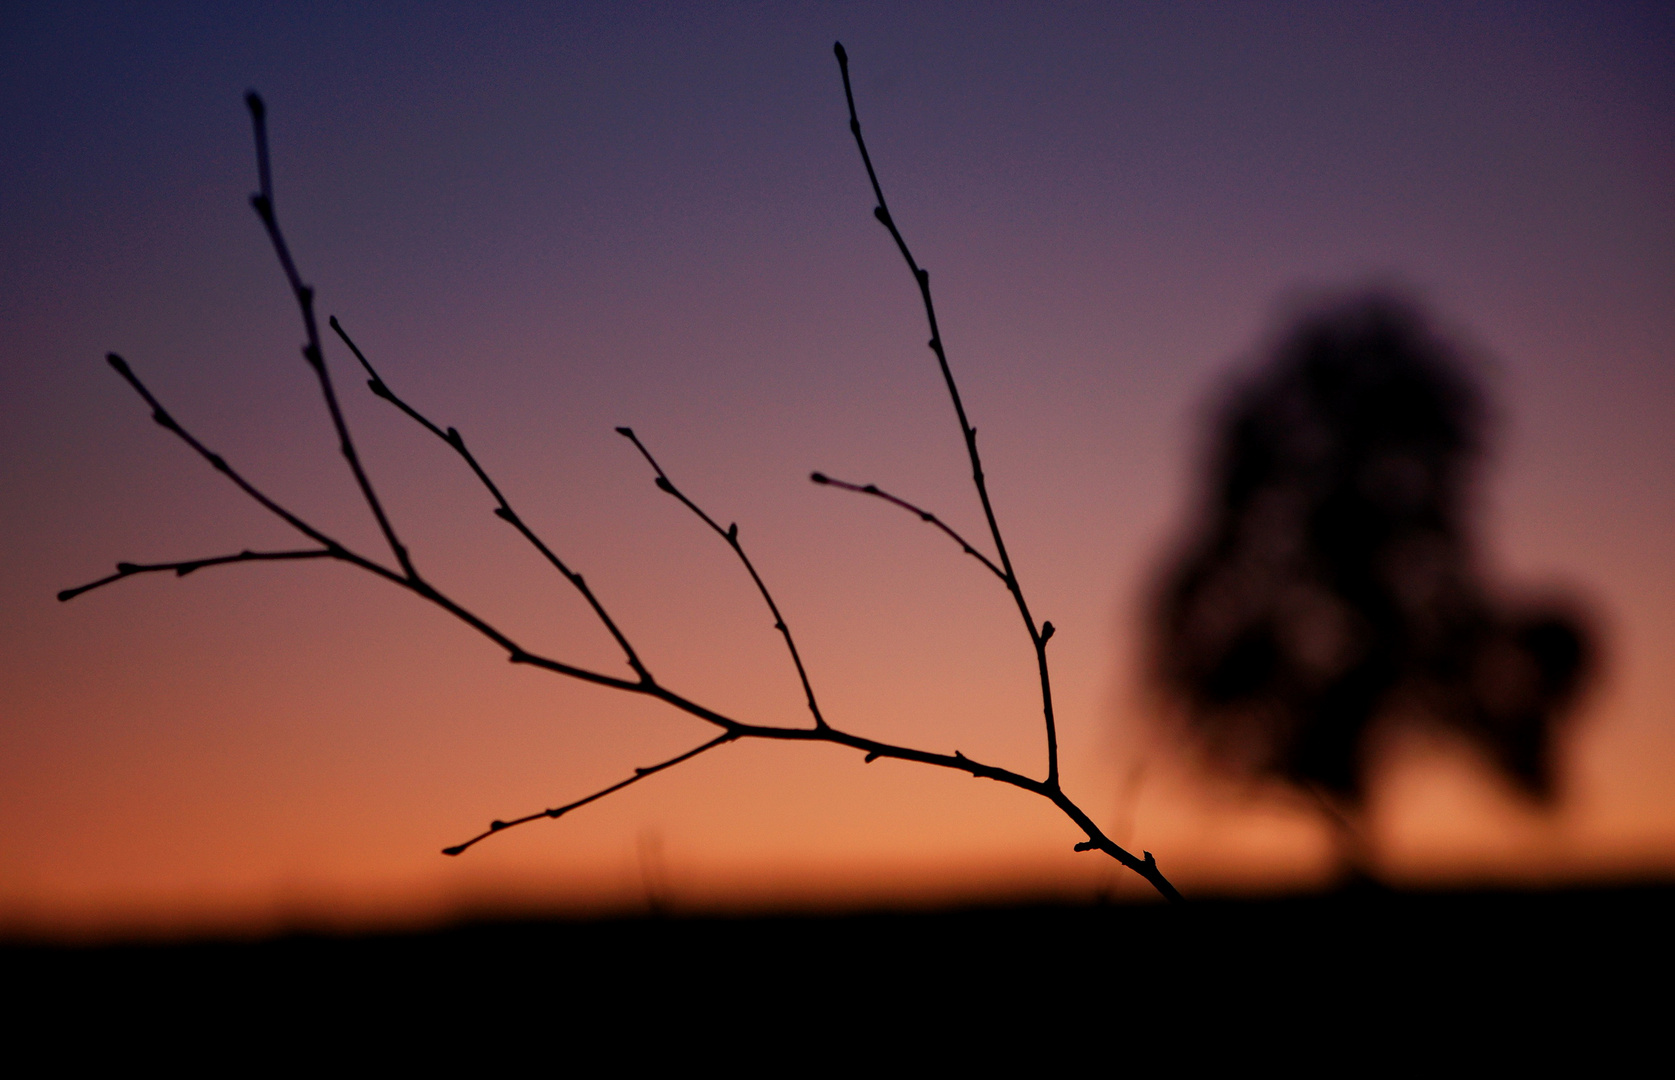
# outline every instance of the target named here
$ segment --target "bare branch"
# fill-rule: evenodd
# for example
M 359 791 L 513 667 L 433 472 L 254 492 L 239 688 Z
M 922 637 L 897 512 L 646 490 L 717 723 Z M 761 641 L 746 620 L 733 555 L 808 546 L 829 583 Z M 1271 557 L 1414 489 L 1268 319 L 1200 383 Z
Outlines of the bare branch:
M 347 551 L 340 544 L 304 521 L 256 488 L 217 454 L 213 452 L 177 422 L 136 375 L 122 357 L 115 353 L 108 353 L 107 362 L 142 398 L 151 408 L 153 420 L 185 442 L 214 468 L 225 475 L 248 496 L 307 537 L 334 551 Z
M 970 425 L 943 346 L 929 284 L 929 272 L 917 264 L 889 209 L 863 137 L 853 95 L 846 52 L 839 42 L 833 48 L 840 67 L 850 118 L 850 128 L 866 169 L 876 200 L 874 217 L 887 228 L 914 277 L 920 293 L 931 336 L 928 345 L 938 360 L 968 451 L 973 479 L 1000 561 L 1003 578 L 1016 603 L 1037 654 L 1047 745 L 1049 785 L 1057 787 L 1059 776 L 1057 738 L 1045 644 L 1050 632 L 1036 626 L 1012 565 L 988 493 L 976 439 L 976 429 Z
M 830 728 L 816 729 L 744 725 L 718 718 L 729 727 L 722 735 L 688 752 L 654 766 L 635 770 L 635 775 L 570 804 L 508 821 L 494 821 L 488 830 L 459 845 L 444 849 L 444 854 L 457 855 L 487 837 L 511 827 L 546 818 L 556 818 L 662 770 L 678 764 L 723 743 L 743 739 L 831 743 L 863 751 L 867 764 L 884 757 L 966 772 L 975 778 L 990 779 L 1051 800 L 1086 833 L 1088 839 L 1073 846 L 1078 851 L 1100 850 L 1146 879 L 1171 902 L 1180 903 L 1185 899 L 1159 871 L 1150 852 L 1137 857 L 1109 839 L 1085 813 L 1059 789 L 1017 773 L 970 759 L 957 750 L 952 756 L 889 744 Z M 653 692 L 662 697 L 668 692 Z
M 445 855 L 456 856 L 490 836 L 516 826 L 543 819 L 554 819 L 636 783 L 654 774 L 691 759 L 714 748 L 734 740 L 737 736 L 729 732 L 719 736 L 693 749 L 653 766 L 637 768 L 632 776 L 568 804 L 510 820 L 494 820 L 487 830 L 460 844 L 443 849 Z
M 829 743 L 861 751 L 867 762 L 889 758 L 951 769 L 1012 786 L 1052 801 L 1088 836 L 1076 850 L 1101 850 L 1148 879 L 1164 896 L 1179 902 L 1181 896 L 1162 876 L 1149 852 L 1138 858 L 1110 840 L 1061 790 L 1045 646 L 1054 631 L 1051 622 L 1035 627 L 1001 539 L 988 497 L 972 428 L 967 420 L 940 341 L 926 273 L 914 261 L 886 208 L 856 117 L 842 45 L 835 48 L 843 73 L 853 131 L 878 200 L 876 216 L 890 231 L 919 284 L 937 356 L 966 441 L 974 479 L 999 556 L 998 566 L 935 516 L 872 485 L 856 486 L 815 474 L 814 480 L 885 499 L 938 527 L 1005 583 L 1023 615 L 1038 657 L 1048 741 L 1049 771 L 1045 781 L 973 760 L 957 751 L 950 755 L 884 743 L 830 727 L 822 716 L 794 639 L 774 599 L 739 542 L 737 524 L 724 528 L 678 489 L 630 428 L 619 428 L 654 469 L 657 487 L 678 499 L 733 548 L 772 613 L 797 670 L 816 726 L 812 728 L 752 725 L 739 722 L 656 683 L 581 576 L 568 568 L 524 523 L 453 428 L 441 429 L 390 390 L 334 317 L 330 324 L 366 370 L 371 389 L 456 450 L 497 502 L 496 514 L 519 531 L 586 599 L 623 650 L 637 681 L 598 673 L 534 654 L 422 578 L 399 542 L 359 462 L 327 370 L 314 317 L 312 289 L 302 283 L 274 214 L 263 105 L 253 92 L 247 98 L 254 124 L 261 191 L 252 198 L 303 316 L 308 338 L 303 353 L 314 369 L 345 456 L 367 502 L 401 567 L 400 573 L 346 548 L 264 494 L 176 422 L 118 355 L 108 361 L 149 405 L 155 419 L 236 484 L 244 493 L 317 544 L 318 548 L 271 552 L 254 552 L 161 564 L 118 563 L 117 574 L 59 593 L 61 601 L 135 574 L 174 571 L 179 577 L 207 566 L 244 562 L 327 558 L 352 564 L 395 584 L 451 614 L 503 649 L 513 663 L 530 665 L 593 684 L 654 698 L 721 730 L 712 740 L 569 804 L 513 820 L 494 822 L 488 831 L 445 851 L 455 856 L 497 831 L 539 819 L 558 817 L 723 744 L 743 739 Z
M 860 493 L 876 497 L 909 511 L 939 529 L 959 544 L 964 552 L 978 560 L 1005 584 L 1006 574 L 986 556 L 977 550 L 972 545 L 935 515 L 882 490 L 873 484 L 859 485 L 833 478 L 819 472 L 813 472 L 810 477 L 811 481 L 817 484 L 835 487 L 843 490 Z
M 256 502 L 326 549 L 334 559 L 352 564 L 402 587 L 435 604 L 473 628 L 506 651 L 513 662 L 532 664 L 580 680 L 614 688 L 646 692 L 647 684 L 606 675 L 533 654 L 487 622 L 448 597 L 415 573 L 398 573 L 353 551 L 309 524 L 258 489 L 175 420 L 119 355 L 112 353 L 106 357 L 110 364 L 151 407 L 154 420 L 177 436 Z
M 81 586 L 60 591 L 56 596 L 61 602 L 125 578 L 142 574 L 170 571 L 181 577 L 205 567 L 243 562 L 300 560 L 337 557 L 331 549 L 322 548 L 273 552 L 254 552 L 247 550 L 231 555 L 168 563 L 140 564 L 121 562 L 117 563 L 117 573 Z
M 245 97 L 251 115 L 257 151 L 260 190 L 251 197 L 251 202 L 266 230 L 300 310 L 307 337 L 302 353 L 316 374 L 340 443 L 340 448 L 385 538 L 407 577 L 417 579 L 417 574 L 406 549 L 399 541 L 361 464 L 337 399 L 325 361 L 313 306 L 313 289 L 302 281 L 277 220 L 270 173 L 264 103 L 258 94 L 251 90 Z
M 737 524 L 733 523 L 725 530 L 674 485 L 662 468 L 629 427 L 617 427 L 617 432 L 631 441 L 655 471 L 657 487 L 676 498 L 726 541 L 742 562 L 774 617 L 774 627 L 783 636 L 804 690 L 807 704 L 818 730 L 829 727 L 820 710 L 808 676 L 789 627 L 766 586 L 739 541 Z
M 655 681 L 626 637 L 595 595 L 580 573 L 571 570 L 525 523 L 464 443 L 463 438 L 455 428 L 449 427 L 445 431 L 391 391 L 334 315 L 328 320 L 332 329 L 352 352 L 369 375 L 369 388 L 373 394 L 388 401 L 452 448 L 465 461 L 498 504 L 494 514 L 513 527 L 582 595 L 622 650 L 630 667 L 648 684 Z

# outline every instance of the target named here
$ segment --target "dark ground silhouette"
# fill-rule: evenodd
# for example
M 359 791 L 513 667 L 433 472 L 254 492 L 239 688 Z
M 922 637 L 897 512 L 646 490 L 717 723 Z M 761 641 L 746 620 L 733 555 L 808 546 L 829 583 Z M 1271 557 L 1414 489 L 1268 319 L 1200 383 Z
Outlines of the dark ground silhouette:
M 626 918 L 591 921 L 484 921 L 423 933 L 286 936 L 264 941 L 85 947 L 0 945 L 0 965 L 16 1000 L 5 1015 L 24 1042 L 61 1027 L 75 1031 L 54 1052 L 66 1064 L 89 1055 L 194 1057 L 224 1039 L 239 1044 L 235 1061 L 251 1063 L 340 1039 L 380 1058 L 458 1053 L 481 1063 L 511 1044 L 542 1047 L 545 1072 L 577 1071 L 591 1056 L 612 1055 L 624 1067 L 649 1059 L 772 1064 L 781 1075 L 821 1072 L 835 1059 L 865 1063 L 869 1074 L 922 1057 L 948 1062 L 1014 1052 L 1050 1060 L 1082 1056 L 1110 1068 L 1141 1055 L 1184 1065 L 1207 1056 L 1289 1066 L 1310 1059 L 1364 1067 L 1454 1042 L 1503 1059 L 1581 1039 L 1648 1040 L 1661 1023 L 1661 978 L 1672 957 L 1671 886 L 1642 886 L 1529 892 L 1405 893 L 1377 889 L 1267 900 L 1199 900 L 1190 905 L 1041 906 L 835 916 Z
M 1593 666 L 1597 645 L 1574 603 L 1519 604 L 1501 599 L 1484 577 L 1471 519 L 1478 469 L 1486 441 L 1487 404 L 1455 347 L 1440 337 L 1414 306 L 1373 293 L 1315 309 L 1281 335 L 1255 374 L 1229 396 L 1216 423 L 1201 520 L 1165 575 L 1154 614 L 1154 651 L 1158 679 L 1184 707 L 1185 723 L 1219 763 L 1242 773 L 1271 776 L 1324 795 L 1351 811 L 1363 800 L 1369 735 L 1380 720 L 1423 718 L 1467 736 L 1523 793 L 1544 804 L 1556 795 L 1555 737 Z

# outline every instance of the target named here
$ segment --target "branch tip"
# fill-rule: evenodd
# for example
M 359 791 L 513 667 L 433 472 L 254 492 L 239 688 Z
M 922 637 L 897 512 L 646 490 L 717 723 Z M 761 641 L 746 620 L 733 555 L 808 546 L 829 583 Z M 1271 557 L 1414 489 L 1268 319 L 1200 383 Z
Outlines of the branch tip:
M 1073 850 L 1079 853 L 1098 849 L 1098 844 L 1091 840 L 1075 843 Z
M 864 759 L 864 763 L 869 764 L 875 761 L 881 756 L 879 752 L 875 751 L 867 753 Z
M 262 98 L 255 90 L 251 89 L 245 94 L 245 102 L 249 111 L 254 119 L 259 121 L 265 118 L 265 105 Z
M 831 479 L 821 472 L 815 471 L 810 474 L 810 479 L 814 484 L 827 485 L 831 483 Z
M 838 62 L 842 65 L 846 67 L 848 62 L 846 51 L 840 40 L 834 43 L 834 52 Z
M 616 426 L 615 431 L 621 436 L 632 439 L 634 438 L 634 433 L 630 427 L 624 426 Z
M 449 856 L 457 856 L 463 853 L 465 849 L 465 845 L 457 845 L 442 849 L 442 854 Z

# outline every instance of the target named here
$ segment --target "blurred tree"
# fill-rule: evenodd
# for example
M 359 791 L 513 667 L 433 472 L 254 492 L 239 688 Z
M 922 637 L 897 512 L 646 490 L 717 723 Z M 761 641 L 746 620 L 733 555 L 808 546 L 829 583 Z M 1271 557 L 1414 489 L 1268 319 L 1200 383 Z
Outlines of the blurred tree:
M 1153 614 L 1154 674 L 1180 706 L 1176 715 L 1215 762 L 1238 773 L 1271 776 L 1307 789 L 1354 813 L 1364 803 L 1370 733 L 1377 721 L 1426 719 L 1467 736 L 1524 794 L 1548 804 L 1555 794 L 1554 737 L 1591 669 L 1595 646 L 1573 604 L 1521 606 L 1497 600 L 1480 573 L 1471 525 L 1472 493 L 1485 442 L 1486 400 L 1452 347 L 1408 301 L 1376 293 L 1350 297 L 1306 313 L 1281 335 L 1259 370 L 1227 397 L 1214 431 L 1200 520 L 1164 573 Z

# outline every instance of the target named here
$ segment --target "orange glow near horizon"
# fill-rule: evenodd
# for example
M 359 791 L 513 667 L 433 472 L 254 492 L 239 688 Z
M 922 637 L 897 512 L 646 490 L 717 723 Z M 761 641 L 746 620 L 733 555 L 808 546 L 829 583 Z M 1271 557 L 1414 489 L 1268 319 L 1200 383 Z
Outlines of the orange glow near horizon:
M 450 860 L 437 853 L 487 824 L 573 800 L 712 735 L 670 708 L 516 665 L 462 624 L 362 572 L 319 563 L 225 567 L 125 581 L 59 605 L 53 593 L 135 563 L 293 546 L 293 537 L 162 430 L 99 358 L 119 351 L 183 424 L 283 502 L 367 554 L 386 554 L 338 455 L 298 346 L 298 321 L 246 199 L 255 177 L 239 95 L 256 84 L 269 102 L 279 212 L 305 275 L 403 397 L 462 434 L 520 512 L 589 581 L 665 685 L 743 720 L 800 724 L 807 710 L 771 619 L 726 546 L 654 486 L 644 462 L 611 429 L 631 424 L 689 496 L 739 534 L 790 622 L 825 711 L 839 727 L 1040 775 L 1045 762 L 1033 656 L 1006 592 L 944 537 L 888 505 L 808 483 L 811 469 L 901 493 L 974 538 L 986 532 L 911 281 L 879 225 L 847 130 L 831 39 L 847 43 L 868 140 L 898 222 L 931 274 L 945 340 L 982 448 L 997 513 L 1035 614 L 1059 628 L 1051 647 L 1066 789 L 1123 845 L 1148 852 L 1188 892 L 1318 888 L 1333 875 L 1327 828 L 1305 802 L 1204 777 L 1160 737 L 1139 669 L 1138 615 L 1161 557 L 1189 514 L 1207 405 L 1299 295 L 1372 281 L 1402 282 L 1479 349 L 1498 421 L 1483 524 L 1486 563 L 1510 589 L 1574 588 L 1601 618 L 1606 664 L 1570 739 L 1565 802 L 1551 817 L 1524 809 L 1459 745 L 1395 738 L 1373 805 L 1381 869 L 1400 884 L 1544 883 L 1668 874 L 1675 866 L 1675 539 L 1675 135 L 1666 16 L 1324 8 L 1270 15 L 988 10 L 610 15 L 520 12 L 498 17 L 232 14 L 189 26 L 117 9 L 89 21 L 7 15 L 3 208 L 0 521 L 0 935 L 255 932 L 286 925 L 407 926 L 471 911 L 717 910 L 1149 895 L 1044 801 L 993 783 L 819 745 L 731 745 L 563 818 L 521 827 Z M 366 392 L 344 351 L 328 352 L 362 456 L 416 561 L 441 587 L 534 649 L 601 672 L 630 673 L 578 596 L 491 513 L 493 503 L 446 447 Z

